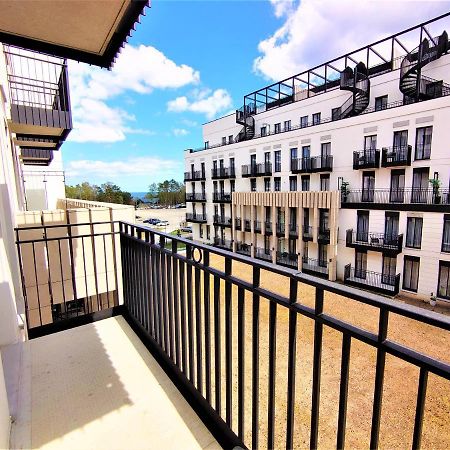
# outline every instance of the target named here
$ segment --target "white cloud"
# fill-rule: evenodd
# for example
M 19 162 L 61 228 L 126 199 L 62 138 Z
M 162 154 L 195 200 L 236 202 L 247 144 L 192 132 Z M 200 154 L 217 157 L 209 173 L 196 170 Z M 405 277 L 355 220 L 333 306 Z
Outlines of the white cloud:
M 199 72 L 184 64 L 178 65 L 154 47 L 141 45 L 137 47 L 126 45 L 122 51 L 111 71 L 69 61 L 69 71 L 74 127 L 69 139 L 76 142 L 115 142 L 124 140 L 127 134 L 155 134 L 150 130 L 136 129 L 129 126 L 129 122 L 135 120 L 134 116 L 119 108 L 110 106 L 107 102 L 121 94 L 128 93 L 148 94 L 154 89 L 177 88 L 190 84 L 197 84 L 200 80 Z M 127 96 L 124 101 L 129 104 L 134 101 Z
M 218 89 L 211 93 L 209 90 L 206 95 L 206 91 L 192 92 L 193 100 L 189 100 L 186 96 L 177 97 L 176 99 L 169 101 L 167 105 L 168 111 L 177 112 L 181 112 L 188 111 L 205 114 L 207 118 L 211 119 L 220 112 L 231 107 L 232 103 L 231 95 L 224 89 Z
M 149 178 L 163 178 L 166 176 L 173 176 L 174 173 L 181 172 L 183 163 L 177 160 L 165 159 L 157 157 L 135 157 L 124 160 L 109 161 L 91 160 L 77 160 L 69 162 L 66 168 L 66 173 L 68 177 L 82 177 L 86 179 L 96 177 L 112 180 L 118 177 L 128 177 L 145 176 Z
M 261 54 L 254 62 L 254 70 L 265 77 L 275 80 L 279 80 L 295 74 L 357 48 L 448 11 L 450 2 L 446 1 L 428 1 L 340 0 L 304 0 L 300 2 L 287 0 L 271 0 L 275 16 L 284 18 L 284 23 L 268 38 L 260 42 L 258 48 Z
M 180 128 L 177 128 L 173 129 L 173 134 L 176 136 L 184 136 L 190 133 L 189 132 L 189 131 L 185 129 Z

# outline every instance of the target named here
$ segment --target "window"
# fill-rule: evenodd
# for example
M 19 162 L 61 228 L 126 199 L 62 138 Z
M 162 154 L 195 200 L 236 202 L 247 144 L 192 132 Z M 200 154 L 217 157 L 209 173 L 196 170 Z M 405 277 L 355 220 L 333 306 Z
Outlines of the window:
M 267 128 L 266 126 L 262 126 L 260 130 L 260 133 L 262 137 L 266 136 L 267 134 Z
M 264 178 L 264 188 L 265 192 L 270 192 L 271 186 L 271 179 L 269 178 Z
M 429 168 L 414 168 L 413 171 L 412 192 L 411 195 L 411 203 L 427 203 L 427 198 L 429 183 Z
M 225 145 L 227 141 L 226 137 L 222 137 L 222 145 Z
M 327 265 L 327 246 L 323 244 L 319 244 L 318 247 L 318 260 L 319 266 L 324 267 L 328 266 Z
M 276 134 L 281 132 L 281 123 L 276 123 L 274 126 L 274 133 Z
M 219 192 L 217 190 L 217 181 L 213 181 L 213 192 L 215 193 Z
M 200 238 L 203 238 L 203 227 L 201 223 L 199 226 L 199 234 Z
M 367 252 L 361 251 L 355 251 L 355 277 L 364 279 L 366 278 L 367 266 Z
M 235 161 L 234 157 L 233 157 L 229 159 L 229 172 L 230 176 L 235 176 Z
M 297 191 L 297 177 L 295 176 L 290 176 L 289 179 L 289 185 L 290 191 Z
M 388 100 L 388 95 L 383 95 L 385 96 L 376 97 L 375 100 L 375 111 L 378 111 L 383 110 L 387 108 Z
M 270 156 L 270 152 L 265 152 L 264 156 L 264 160 L 266 167 L 267 167 L 271 160 Z
M 419 274 L 420 258 L 411 256 L 406 256 L 405 254 L 404 258 L 403 281 L 403 289 L 415 292 L 417 292 L 418 288 Z
M 331 156 L 331 143 L 329 142 L 327 143 L 322 143 L 321 146 L 321 157 L 324 158 Z
M 203 195 L 206 195 L 206 185 L 204 181 L 202 181 L 201 184 L 201 190 Z
M 298 156 L 297 148 L 291 148 L 290 151 L 290 155 L 291 161 L 294 160 L 296 160 Z
M 277 192 L 281 191 L 281 178 L 279 177 L 275 177 L 274 180 L 274 190 Z
M 304 116 L 300 118 L 300 128 L 304 128 L 308 126 L 308 116 Z
M 278 150 L 274 152 L 275 168 L 274 172 L 281 172 L 281 152 L 282 151 Z
M 201 164 L 201 174 L 202 178 L 205 178 L 205 173 L 206 175 L 205 168 L 205 164 L 203 161 Z
M 251 179 L 250 180 L 251 190 L 252 192 L 256 192 L 256 180 L 257 179 L 253 178 Z
M 356 240 L 362 242 L 368 242 L 369 230 L 369 211 L 357 211 L 357 221 L 356 236 Z
M 363 172 L 362 183 L 362 201 L 365 202 L 373 202 L 374 200 L 375 178 L 375 172 L 371 171 L 372 172 Z
M 390 194 L 390 202 L 397 203 L 403 203 L 404 199 L 405 183 L 405 172 L 403 169 L 391 170 Z
M 376 150 L 377 146 L 377 135 L 372 135 L 368 136 L 365 136 L 364 139 L 364 149 L 365 151 Z
M 309 191 L 310 189 L 310 176 L 308 175 L 306 175 L 301 177 L 301 190 L 304 191 Z
M 312 121 L 313 125 L 317 125 L 320 124 L 321 120 L 321 114 L 320 112 L 318 113 L 314 113 L 312 116 Z
M 396 267 L 396 257 L 392 257 L 385 255 L 383 255 L 382 270 L 382 283 L 384 283 L 392 286 L 395 285 Z
M 341 108 L 339 107 L 335 108 L 332 108 L 331 113 L 332 121 L 339 120 L 340 118 L 341 112 Z
M 437 296 L 448 299 L 450 299 L 450 261 L 439 261 L 439 275 L 437 292 Z
M 207 149 L 209 148 L 209 141 L 205 141 L 204 145 L 206 150 Z
M 443 229 L 442 244 L 441 251 L 444 252 L 450 252 L 450 214 L 446 214 L 445 216 L 444 214 L 444 224 Z
M 290 131 L 291 129 L 291 120 L 286 120 L 288 121 L 284 121 L 284 131 Z
M 415 156 L 415 160 L 419 160 L 430 159 L 431 153 L 432 130 L 432 126 L 418 128 L 416 132 Z
M 406 242 L 405 246 L 407 247 L 419 249 L 421 248 L 421 244 L 423 223 L 423 219 L 420 217 L 407 217 L 407 225 Z
M 398 131 L 394 132 L 393 141 L 393 151 L 396 152 L 403 151 L 403 152 L 407 150 L 408 144 L 408 131 L 406 130 L 401 130 L 403 131 Z M 402 159 L 405 159 L 406 159 L 406 155 L 404 158 L 402 154 Z
M 394 245 L 394 246 L 398 244 L 399 218 L 399 212 L 385 212 L 385 222 L 384 239 L 384 243 L 388 245 Z
M 270 236 L 266 235 L 264 237 L 264 249 L 266 254 L 270 254 Z
M 323 191 L 329 191 L 330 189 L 330 175 L 328 174 L 321 174 L 320 177 L 320 190 Z
M 228 138 L 228 143 L 230 144 L 234 142 L 234 140 L 233 135 L 229 135 Z
M 230 180 L 230 191 L 231 193 L 235 192 L 235 180 Z
M 206 236 L 207 240 L 210 240 L 210 225 L 206 225 Z

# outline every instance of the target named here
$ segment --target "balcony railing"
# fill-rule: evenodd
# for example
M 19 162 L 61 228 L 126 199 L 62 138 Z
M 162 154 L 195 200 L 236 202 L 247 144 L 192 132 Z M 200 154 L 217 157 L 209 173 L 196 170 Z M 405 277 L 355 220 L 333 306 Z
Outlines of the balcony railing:
M 276 260 L 277 264 L 279 264 L 296 269 L 298 268 L 298 254 L 296 254 L 285 252 L 281 252 L 277 251 L 276 254 Z
M 206 214 L 194 213 L 186 213 L 186 221 L 189 222 L 202 223 L 206 223 L 207 221 L 207 219 Z
M 372 168 L 379 168 L 380 164 L 380 150 L 376 149 L 369 150 L 357 151 L 353 152 L 353 170 Z
M 224 216 L 215 214 L 213 217 L 213 224 L 227 227 L 231 227 L 232 218 Z
M 186 202 L 206 202 L 206 193 L 186 193 Z
M 257 233 L 261 233 L 261 222 L 257 220 L 255 220 L 254 223 L 254 232 Z
M 404 146 L 382 147 L 382 156 L 381 167 L 407 166 L 411 165 L 411 156 L 412 148 L 409 144 L 408 146 Z
M 352 229 L 348 229 L 346 232 L 346 246 L 349 247 L 361 250 L 366 250 L 377 251 L 393 255 L 396 255 L 402 252 L 403 242 L 403 234 L 397 235 L 386 235 L 382 233 L 362 232 L 357 232 Z
M 298 226 L 295 224 L 291 224 L 290 222 L 288 230 L 290 238 L 291 237 L 298 237 Z
M 257 246 L 255 249 L 255 255 L 254 257 L 265 261 L 272 262 L 272 255 L 270 249 L 258 248 Z
M 302 259 L 302 271 L 311 274 L 321 276 L 328 276 L 328 262 L 315 259 L 304 256 Z
M 313 233 L 312 226 L 308 226 L 304 225 L 303 227 L 303 231 L 302 235 L 303 241 L 312 241 L 313 239 Z
M 321 156 L 302 158 L 295 159 L 291 159 L 291 173 L 309 173 L 325 171 L 332 171 L 333 165 L 333 157 L 330 155 L 326 156 Z
M 395 295 L 399 293 L 400 279 L 400 274 L 394 275 L 383 274 L 367 270 L 357 269 L 349 264 L 345 266 L 344 273 L 344 282 L 347 284 L 371 290 L 388 295 Z
M 272 222 L 268 221 L 266 221 L 264 222 L 265 226 L 265 234 L 267 235 L 272 234 L 273 230 L 272 226 Z
M 341 193 L 341 205 L 345 208 L 361 208 L 364 204 L 366 208 L 379 209 L 423 210 L 424 211 L 447 211 L 450 204 L 450 190 L 441 188 L 437 191 L 431 188 L 400 188 L 398 189 L 367 189 L 351 190 L 347 192 Z
M 184 173 L 184 181 L 201 181 L 206 180 L 206 176 L 205 172 L 201 171 L 190 171 Z
M 235 168 L 233 167 L 218 167 L 220 168 L 215 168 L 211 169 L 212 179 L 222 179 L 235 178 Z
M 322 244 L 329 244 L 330 242 L 330 229 L 323 225 L 324 226 L 319 226 L 318 233 L 318 242 Z
M 272 173 L 272 164 L 270 163 L 262 163 L 258 164 L 254 164 L 242 165 L 241 169 L 242 171 L 242 177 L 251 177 L 266 176 L 270 176 Z
M 238 241 L 237 240 L 235 249 L 238 253 L 249 256 L 251 255 L 251 244 L 246 243 L 244 242 Z
M 235 229 L 237 230 L 241 230 L 242 224 L 241 218 L 235 218 Z
M 244 222 L 244 231 L 249 232 L 251 231 L 251 220 L 247 219 L 245 219 Z
M 228 250 L 232 250 L 232 244 L 233 244 L 231 240 L 223 239 L 222 239 L 218 237 L 214 237 L 213 241 L 213 245 L 217 247 L 222 248 Z
M 285 236 L 285 223 L 283 222 L 277 222 L 276 225 L 276 235 L 279 236 Z
M 231 193 L 219 192 L 213 192 L 213 202 L 220 203 L 230 203 L 232 199 L 232 195 Z

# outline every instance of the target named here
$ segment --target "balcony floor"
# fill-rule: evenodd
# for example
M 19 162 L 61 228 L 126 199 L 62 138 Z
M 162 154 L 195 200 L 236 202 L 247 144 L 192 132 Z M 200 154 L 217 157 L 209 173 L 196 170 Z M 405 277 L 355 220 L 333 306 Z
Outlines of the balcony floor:
M 128 325 L 123 317 L 118 316 L 23 343 L 21 356 L 22 366 L 18 399 L 18 411 L 12 431 L 11 448 L 78 449 L 219 449 L 218 443 Z

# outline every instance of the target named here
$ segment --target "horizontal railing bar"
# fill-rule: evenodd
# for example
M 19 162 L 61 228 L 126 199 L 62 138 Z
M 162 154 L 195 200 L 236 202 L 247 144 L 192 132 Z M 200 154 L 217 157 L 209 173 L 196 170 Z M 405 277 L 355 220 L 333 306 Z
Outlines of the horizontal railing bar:
M 50 228 L 72 227 L 79 226 L 91 225 L 110 224 L 116 224 L 121 223 L 118 221 L 104 221 L 100 222 L 96 222 L 72 223 L 65 224 L 45 225 L 38 225 L 23 227 L 15 227 L 14 230 L 17 231 L 23 231 L 35 229 Z M 78 201 L 78 200 L 73 199 L 73 200 Z M 70 200 L 72 199 L 67 199 Z
M 50 238 L 48 237 L 44 237 L 37 239 L 23 240 L 19 240 L 14 243 L 18 244 L 25 244 L 43 242 L 62 240 L 70 240 L 82 238 L 89 238 L 101 236 L 110 236 L 120 234 L 119 230 L 114 232 L 98 233 L 93 234 L 79 235 L 63 236 Z

